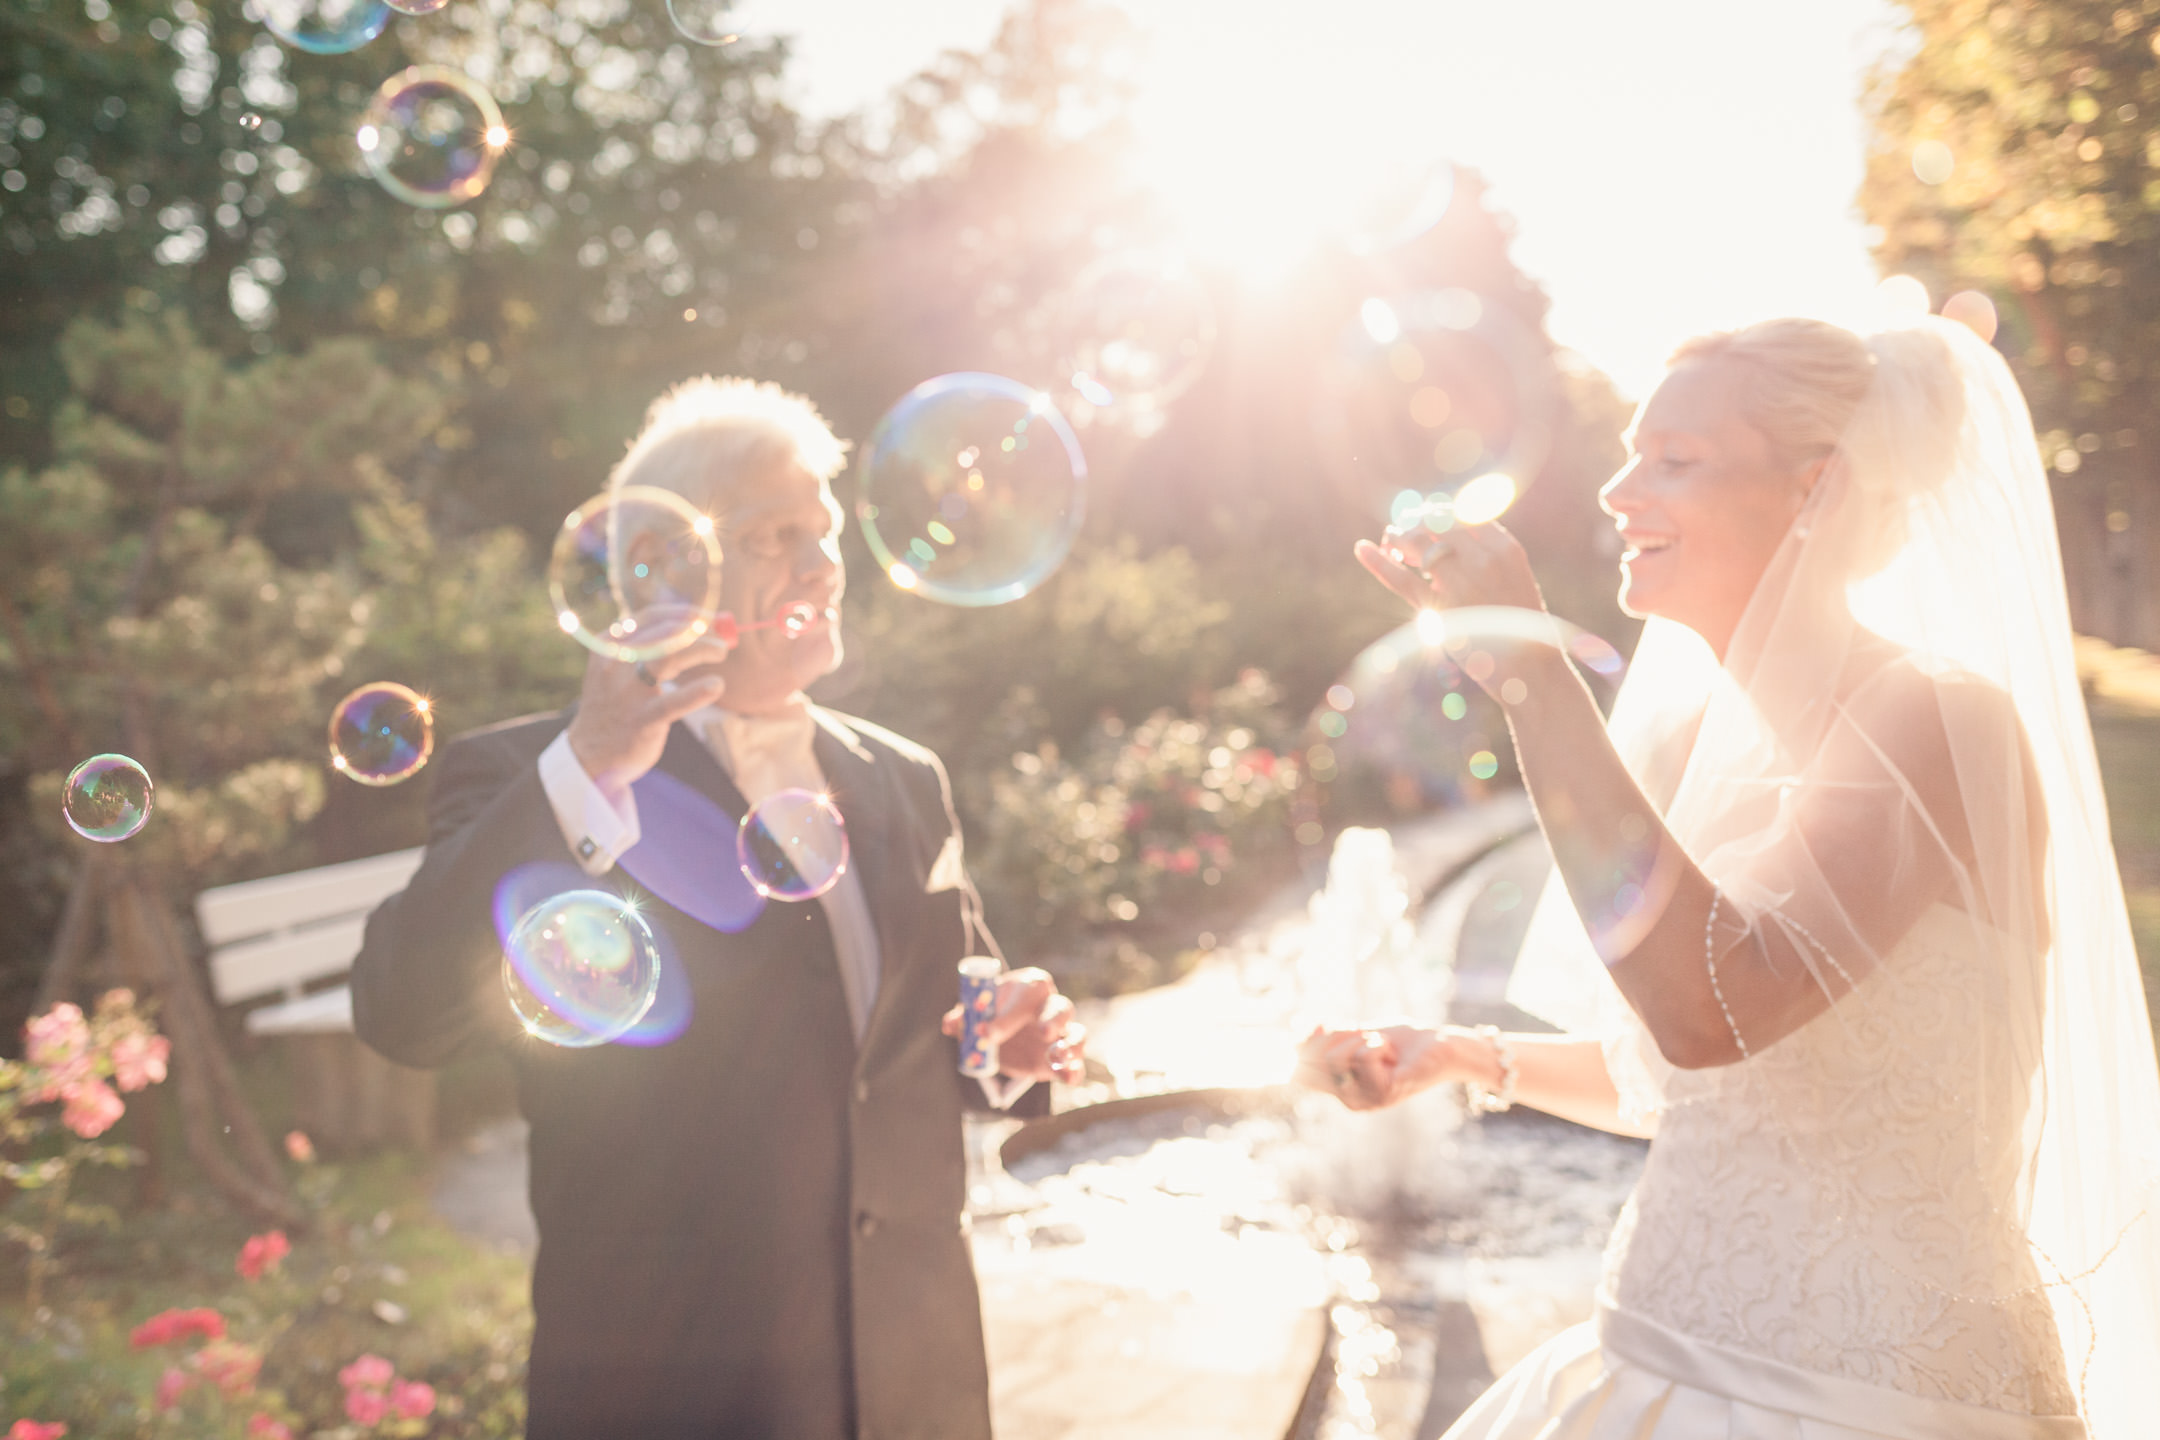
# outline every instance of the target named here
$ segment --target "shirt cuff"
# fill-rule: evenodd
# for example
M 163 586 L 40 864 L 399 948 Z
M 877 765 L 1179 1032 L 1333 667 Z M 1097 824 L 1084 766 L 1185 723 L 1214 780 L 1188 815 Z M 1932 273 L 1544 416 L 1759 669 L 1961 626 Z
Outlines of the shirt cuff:
M 641 833 L 634 795 L 627 788 L 617 797 L 610 797 L 587 773 L 569 744 L 567 731 L 557 736 L 538 758 L 538 774 L 565 842 L 580 866 L 589 876 L 600 877 L 613 868 L 620 856 L 637 844 Z
M 1008 1109 L 1034 1085 L 1035 1081 L 1029 1078 L 1000 1075 L 977 1077 L 987 1101 L 993 1108 L 1001 1111 Z

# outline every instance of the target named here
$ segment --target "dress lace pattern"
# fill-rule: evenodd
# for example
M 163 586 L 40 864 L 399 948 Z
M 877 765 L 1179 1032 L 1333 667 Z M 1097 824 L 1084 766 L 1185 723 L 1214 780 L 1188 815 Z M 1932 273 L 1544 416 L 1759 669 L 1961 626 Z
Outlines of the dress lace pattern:
M 1604 1300 L 1690 1335 L 1803 1368 L 1914 1394 L 2036 1416 L 2078 1411 L 2042 1275 L 2014 1215 L 2022 1131 L 2031 1101 L 2028 1077 L 1975 1063 L 2015 1048 L 1990 1035 L 1972 967 L 1996 962 L 1965 913 L 1937 905 L 1849 998 L 1740 1065 L 1699 1072 L 1670 1071 L 1652 1051 L 1641 1059 L 1664 1080 L 1657 1141 L 1606 1252 Z

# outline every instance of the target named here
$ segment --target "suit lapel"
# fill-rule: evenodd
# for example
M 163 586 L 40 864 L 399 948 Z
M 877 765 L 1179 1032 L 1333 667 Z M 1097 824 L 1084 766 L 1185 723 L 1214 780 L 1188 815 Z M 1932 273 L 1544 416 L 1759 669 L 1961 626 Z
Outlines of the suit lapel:
M 813 709 L 820 728 L 813 744 L 817 761 L 847 825 L 850 867 L 857 873 L 878 939 L 880 972 L 878 996 L 866 1027 L 862 1049 L 866 1050 L 891 997 L 895 977 L 910 936 L 906 864 L 891 835 L 898 803 L 890 788 L 890 781 L 857 735 L 829 711 Z

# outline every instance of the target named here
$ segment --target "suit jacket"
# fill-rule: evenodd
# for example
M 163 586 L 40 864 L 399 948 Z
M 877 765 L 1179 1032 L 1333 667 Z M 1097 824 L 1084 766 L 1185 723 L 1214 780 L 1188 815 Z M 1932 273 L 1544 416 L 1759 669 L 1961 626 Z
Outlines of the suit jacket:
M 518 1032 L 501 986 L 496 887 L 518 865 L 571 860 L 537 773 L 537 757 L 567 722 L 562 715 L 512 722 L 454 741 L 437 760 L 426 855 L 410 885 L 371 916 L 351 980 L 357 1034 L 393 1062 L 431 1068 L 478 1042 L 508 1044 L 531 1133 L 531 1200 L 542 1238 L 534 1272 L 528 1434 L 534 1440 L 622 1435 L 766 1440 L 989 1440 L 987 1381 L 979 1303 L 965 1232 L 961 1108 L 983 1101 L 938 1023 L 956 997 L 955 962 L 968 951 L 961 889 L 929 889 L 936 860 L 958 833 L 944 770 L 931 752 L 867 723 L 821 711 L 816 755 L 843 815 L 881 947 L 881 977 L 874 1010 L 857 1046 L 823 909 L 815 903 L 767 903 L 739 933 L 721 933 L 656 900 L 644 909 L 694 1001 L 687 1029 L 669 1044 L 556 1049 Z M 702 743 L 678 724 L 659 767 L 739 818 L 745 801 Z M 630 888 L 620 871 L 588 884 Z

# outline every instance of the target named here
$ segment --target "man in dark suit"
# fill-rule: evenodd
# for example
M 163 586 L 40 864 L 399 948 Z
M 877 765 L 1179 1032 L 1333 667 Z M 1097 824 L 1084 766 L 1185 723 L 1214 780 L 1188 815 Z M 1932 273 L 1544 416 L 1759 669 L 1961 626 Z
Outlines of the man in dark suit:
M 844 449 L 801 399 L 750 382 L 699 380 L 661 399 L 610 483 L 667 487 L 721 519 L 724 607 L 746 626 L 807 603 L 819 617 L 800 633 L 747 629 L 732 650 L 711 639 L 641 667 L 594 656 L 573 712 L 504 724 L 452 742 L 436 762 L 426 858 L 410 885 L 371 916 L 352 982 L 357 1033 L 394 1062 L 437 1067 L 473 1044 L 509 1044 L 531 1133 L 531 1199 L 542 1237 L 534 1271 L 528 1434 L 538 1440 L 623 1436 L 771 1440 L 989 1440 L 987 1381 L 979 1305 L 964 1222 L 963 1106 L 1046 1108 L 1045 1080 L 1078 1077 L 1082 1038 L 1068 1002 L 1041 971 L 1010 971 L 1000 986 L 1001 1077 L 961 1079 L 950 1034 L 958 960 L 991 946 L 965 873 L 947 779 L 935 755 L 878 727 L 810 705 L 802 690 L 839 663 L 840 513 L 828 487 Z M 558 1049 L 518 1031 L 500 979 L 501 928 L 537 895 L 582 886 L 636 894 L 663 947 L 662 1024 L 640 1042 Z M 743 902 L 732 825 L 757 800 L 792 786 L 825 789 L 844 815 L 852 858 L 839 884 L 812 902 Z

